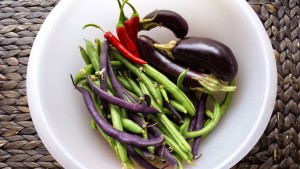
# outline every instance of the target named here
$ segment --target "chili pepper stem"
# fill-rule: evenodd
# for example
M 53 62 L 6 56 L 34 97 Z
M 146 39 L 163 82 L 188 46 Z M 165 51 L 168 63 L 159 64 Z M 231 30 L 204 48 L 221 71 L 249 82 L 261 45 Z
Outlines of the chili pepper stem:
M 124 14 L 122 14 L 124 21 L 129 19 L 125 16 L 123 11 L 120 11 Z M 120 1 L 121 0 L 117 0 L 119 8 L 121 9 L 122 5 Z
M 99 25 L 91 23 L 84 25 L 83 28 L 84 29 L 88 27 L 92 27 L 100 29 L 103 33 L 105 32 Z
M 130 3 L 129 4 L 128 0 L 126 0 L 125 3 L 127 3 L 129 5 L 133 12 L 132 17 L 139 17 L 139 15 L 137 11 L 134 6 Z
M 127 1 L 128 0 L 123 1 L 123 2 L 120 8 L 119 20 L 117 24 L 117 28 L 120 27 L 124 27 L 124 14 L 123 10 L 125 5 Z

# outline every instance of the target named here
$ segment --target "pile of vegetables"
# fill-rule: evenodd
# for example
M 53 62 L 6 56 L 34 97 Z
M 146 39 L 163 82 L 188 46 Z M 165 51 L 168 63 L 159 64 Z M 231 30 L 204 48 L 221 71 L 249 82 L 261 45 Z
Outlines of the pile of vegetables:
M 234 81 L 238 68 L 236 59 L 230 49 L 225 45 L 212 39 L 201 37 L 185 37 L 188 33 L 188 24 L 184 18 L 174 11 L 166 10 L 155 10 L 141 20 L 137 11 L 132 4 L 127 1 L 122 1 L 122 3 L 118 0 L 120 11 L 120 17 L 116 27 L 117 37 L 111 32 L 102 30 L 97 24 L 86 24 L 84 28 L 92 26 L 101 29 L 104 33 L 104 42 L 97 39 L 93 42 L 85 40 L 86 48 L 80 46 L 80 53 L 86 64 L 72 79 L 74 86 L 82 95 L 87 108 L 91 116 L 91 127 L 96 130 L 103 136 L 122 163 L 122 168 L 134 168 L 132 158 L 143 167 L 147 169 L 153 169 L 158 168 L 156 164 L 166 162 L 165 165 L 170 165 L 174 168 L 183 168 L 184 162 L 193 165 L 193 161 L 201 156 L 199 149 L 200 141 L 215 128 L 229 105 L 233 92 L 236 88 Z M 143 35 L 138 36 L 139 32 L 143 30 L 149 31 L 158 26 L 162 26 L 172 31 L 179 40 L 172 40 L 166 44 L 160 44 L 150 37 Z M 128 5 L 133 11 L 132 17 L 128 18 L 124 15 L 123 8 Z M 219 92 L 225 92 L 225 97 L 220 104 L 216 99 L 214 94 Z M 212 102 L 213 108 L 209 109 L 206 102 Z

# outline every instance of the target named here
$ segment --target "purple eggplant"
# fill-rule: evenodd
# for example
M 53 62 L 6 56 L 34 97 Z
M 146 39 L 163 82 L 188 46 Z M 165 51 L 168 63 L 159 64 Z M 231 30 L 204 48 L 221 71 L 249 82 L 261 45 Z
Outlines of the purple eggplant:
M 171 80 L 176 81 L 179 75 L 184 71 L 188 69 L 188 67 L 179 63 L 176 63 L 163 54 L 165 52 L 160 52 L 153 47 L 154 43 L 156 43 L 154 40 L 146 36 L 143 35 L 138 38 L 137 42 L 137 46 L 140 53 L 143 58 L 151 65 L 163 73 L 171 79 Z M 234 86 L 227 86 L 223 85 L 219 79 L 214 76 L 209 74 L 205 74 L 199 71 L 195 71 L 194 69 L 189 69 L 183 81 L 183 85 L 186 87 L 192 88 L 196 90 L 212 93 L 218 91 L 234 91 L 236 87 Z
M 197 37 L 187 37 L 177 41 L 171 41 L 166 44 L 154 44 L 155 48 L 162 50 L 166 52 L 170 58 L 176 62 L 184 64 L 189 67 L 198 70 L 203 70 L 213 74 L 217 77 L 224 81 L 229 81 L 234 79 L 236 75 L 238 70 L 238 66 L 237 61 L 234 55 L 229 47 L 222 43 L 215 40 L 209 38 Z
M 158 26 L 162 26 L 172 31 L 177 38 L 183 38 L 187 35 L 189 28 L 187 21 L 180 15 L 177 13 L 173 11 L 169 10 L 156 10 L 152 12 L 145 16 L 141 22 L 140 27 L 141 30 L 150 30 Z

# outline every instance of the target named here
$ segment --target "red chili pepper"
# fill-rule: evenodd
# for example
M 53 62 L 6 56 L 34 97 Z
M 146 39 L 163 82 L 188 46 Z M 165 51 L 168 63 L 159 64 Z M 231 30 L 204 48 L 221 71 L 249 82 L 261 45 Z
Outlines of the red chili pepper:
M 122 3 L 120 14 L 119 21 L 117 25 L 116 31 L 119 39 L 124 46 L 133 54 L 140 58 L 140 57 L 139 53 L 135 44 L 130 38 L 127 31 L 125 26 L 124 23 L 123 10 L 124 6 L 127 1 L 126 1 Z
M 117 0 L 119 7 L 121 11 L 119 12 L 122 12 L 124 26 L 125 26 L 127 33 L 131 40 L 132 30 L 131 32 L 132 27 L 131 29 L 132 25 L 131 27 L 132 23 L 131 25 L 132 22 L 128 20 L 128 18 L 124 15 L 124 11 L 122 9 L 122 5 L 120 1 L 121 0 Z
M 122 54 L 123 54 L 123 56 L 132 61 L 139 64 L 147 64 L 147 62 L 142 59 L 137 57 L 134 55 L 122 45 L 120 41 L 109 31 L 107 32 L 105 32 L 104 36 L 111 44 L 113 46 Z
M 130 19 L 124 23 L 127 31 L 130 38 L 133 42 L 135 44 L 137 39 L 140 23 L 140 19 L 139 14 L 132 4 L 127 1 L 125 2 L 130 6 L 133 11 L 133 12 Z
M 124 25 L 126 29 L 126 31 L 130 39 L 132 40 L 132 21 L 130 20 L 126 20 L 125 22 L 124 20 Z
M 147 64 L 147 62 L 142 59 L 137 57 L 134 55 L 124 46 L 122 44 L 110 31 L 105 32 L 101 27 L 95 24 L 87 24 L 83 26 L 83 30 L 84 29 L 88 27 L 94 27 L 100 29 L 103 33 L 104 31 L 104 36 L 110 43 L 113 46 L 122 54 L 123 54 L 123 56 L 132 61 L 139 64 Z

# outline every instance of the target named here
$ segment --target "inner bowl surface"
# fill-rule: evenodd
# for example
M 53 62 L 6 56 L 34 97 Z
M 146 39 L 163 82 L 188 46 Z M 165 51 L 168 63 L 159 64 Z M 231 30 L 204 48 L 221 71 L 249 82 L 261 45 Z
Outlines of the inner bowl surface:
M 78 45 L 84 45 L 84 38 L 91 40 L 97 37 L 103 40 L 103 32 L 90 28 L 83 30 L 82 26 L 88 23 L 95 23 L 101 25 L 103 29 L 114 32 L 118 17 L 119 10 L 116 1 L 92 0 L 62 0 L 47 18 L 40 30 L 33 47 L 29 62 L 27 86 L 29 104 L 33 121 L 40 137 L 49 151 L 62 166 L 66 168 L 103 168 L 112 169 L 121 168 L 120 163 L 105 141 L 101 138 L 97 132 L 91 130 L 89 126 L 90 118 L 80 93 L 75 90 L 71 83 L 70 74 L 74 74 L 85 65 L 78 50 Z M 273 109 L 276 92 L 276 68 L 272 48 L 264 28 L 256 15 L 246 1 L 234 0 L 196 0 L 182 1 L 178 0 L 146 1 L 130 0 L 142 16 L 156 9 L 167 9 L 176 11 L 188 21 L 190 28 L 188 36 L 202 36 L 212 38 L 222 42 L 231 48 L 237 59 L 239 66 L 239 70 L 236 80 L 237 88 L 231 105 L 215 130 L 204 139 L 200 148 L 202 154 L 201 158 L 195 161 L 196 166 L 185 165 L 187 169 L 197 169 L 229 168 L 243 158 L 259 139 L 267 124 Z M 162 43 L 174 39 L 174 34 L 163 28 L 157 28 L 150 32 L 140 32 L 140 34 L 147 34 Z M 126 12 L 129 16 L 132 12 L 126 8 Z

